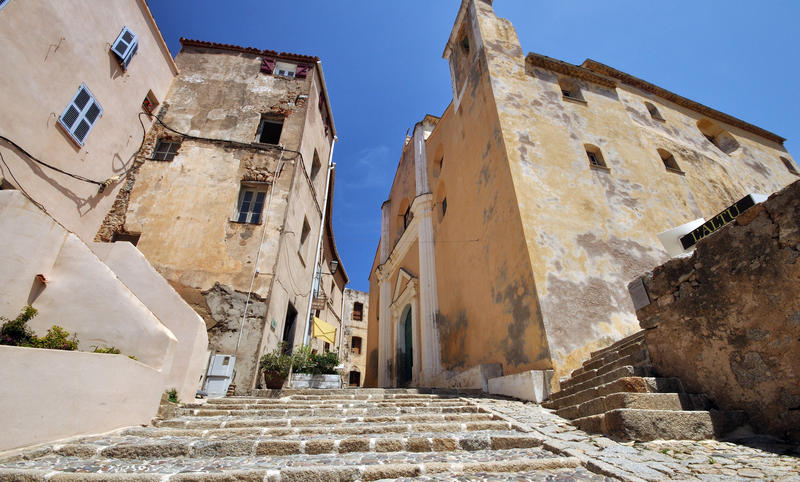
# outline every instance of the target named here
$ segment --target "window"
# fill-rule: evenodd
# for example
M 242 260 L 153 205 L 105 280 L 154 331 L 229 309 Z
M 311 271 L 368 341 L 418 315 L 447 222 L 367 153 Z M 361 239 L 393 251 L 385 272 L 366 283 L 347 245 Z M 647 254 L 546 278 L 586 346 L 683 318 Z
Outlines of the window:
M 0 9 L 1 9 L 11 0 L 0 0 Z
M 596 168 L 608 169 L 604 159 L 600 150 L 596 145 L 585 144 L 586 153 L 590 163 L 590 166 Z
M 795 175 L 800 175 L 800 174 L 792 161 L 785 157 L 779 157 L 789 172 Z
M 464 32 L 460 41 L 459 42 L 461 47 L 464 52 L 465 53 L 469 53 L 470 49 L 470 46 L 469 39 L 468 35 Z
M 585 102 L 580 89 L 578 85 L 574 80 L 569 78 L 561 77 L 558 81 L 562 93 L 563 99 L 573 100 L 581 102 Z
M 407 229 L 411 222 L 413 218 L 413 214 L 411 212 L 410 207 L 411 206 L 407 207 L 403 214 L 403 225 L 404 229 Z
M 314 151 L 313 160 L 311 168 L 311 172 L 310 176 L 312 184 L 316 182 L 317 177 L 321 169 L 321 164 L 316 148 Z
M 140 233 L 126 233 L 114 232 L 111 241 L 114 242 L 125 241 L 130 242 L 133 246 L 137 246 L 141 235 Z
M 445 215 L 447 210 L 447 199 L 446 197 L 442 199 L 441 204 L 441 215 L 442 219 Z
M 111 48 L 114 53 L 118 58 L 123 69 L 127 70 L 129 64 L 132 58 L 135 54 L 138 48 L 138 38 L 127 27 L 123 27 L 122 31 L 117 38 Z
M 354 302 L 351 316 L 352 320 L 357 321 L 362 321 L 363 317 L 363 304 L 359 302 Z
M 740 145 L 736 139 L 721 127 L 709 119 L 705 118 L 697 121 L 697 128 L 705 138 L 721 151 L 727 154 L 731 154 L 739 149 Z
M 235 219 L 238 222 L 243 223 L 260 224 L 264 203 L 266 196 L 266 192 L 252 187 L 242 186 L 239 197 Z
M 274 71 L 275 74 L 287 77 L 295 77 L 296 75 L 297 65 L 291 63 L 280 61 L 276 61 Z
M 678 172 L 682 172 L 674 156 L 669 152 L 663 149 L 658 149 L 657 151 L 665 167 L 670 170 Z
M 262 116 L 258 129 L 256 137 L 257 142 L 268 144 L 279 144 L 283 125 L 283 118 L 271 116 Z
M 75 96 L 59 118 L 59 124 L 64 127 L 71 137 L 79 146 L 83 145 L 88 134 L 102 114 L 102 108 L 88 89 L 85 84 L 81 84 Z
M 360 355 L 361 353 L 361 347 L 362 341 L 361 337 L 353 336 L 351 342 L 351 353 L 355 355 Z
M 153 160 L 172 161 L 176 155 L 180 147 L 181 143 L 179 142 L 166 139 L 159 139 L 152 157 Z
M 300 238 L 300 245 L 298 251 L 301 257 L 301 258 L 305 258 L 306 252 L 308 248 L 308 240 L 310 232 L 310 226 L 307 219 L 304 218 L 303 225 Z
M 155 109 L 159 104 L 155 96 L 151 90 L 149 90 L 142 103 L 142 107 L 143 111 L 147 113 L 152 115 Z
M 665 120 L 658 109 L 655 105 L 649 102 L 645 102 L 645 105 L 652 119 L 656 120 L 663 121 Z
M 330 352 L 330 347 L 331 347 L 330 343 L 326 342 L 324 342 L 323 348 L 323 352 L 326 353 Z

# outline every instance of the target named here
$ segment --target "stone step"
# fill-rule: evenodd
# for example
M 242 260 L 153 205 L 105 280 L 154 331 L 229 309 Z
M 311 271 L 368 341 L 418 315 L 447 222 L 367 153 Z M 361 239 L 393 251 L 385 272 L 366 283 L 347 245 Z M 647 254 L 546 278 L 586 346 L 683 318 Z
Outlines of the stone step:
M 62 460 L 55 472 L 50 468 L 14 469 L 0 468 L 0 480 L 68 482 L 112 480 L 125 481 L 175 481 L 188 482 L 232 480 L 249 481 L 312 481 L 335 480 L 342 481 L 390 479 L 445 474 L 449 476 L 492 473 L 504 478 L 511 473 L 534 473 L 538 475 L 592 474 L 580 468 L 580 460 L 575 457 L 558 456 L 542 448 L 524 449 L 490 451 L 482 450 L 464 453 L 455 461 L 450 454 L 407 453 L 384 464 L 376 464 L 369 460 L 370 455 L 344 454 L 333 459 L 328 455 L 304 456 L 300 465 L 294 457 L 272 457 L 267 463 L 263 457 L 255 459 L 248 457 L 226 457 L 207 459 L 168 458 L 156 460 Z M 100 473 L 104 469 L 119 473 Z
M 558 409 L 583 403 L 596 398 L 616 393 L 684 393 L 683 385 L 678 378 L 634 377 L 623 377 L 604 384 L 583 390 L 570 395 L 561 395 L 542 403 L 543 407 L 550 409 Z
M 294 401 L 290 400 L 267 403 L 254 403 L 248 404 L 242 403 L 226 404 L 190 403 L 182 404 L 180 408 L 218 410 L 252 410 L 275 409 L 299 409 L 332 408 L 377 407 L 406 407 L 443 405 L 443 406 L 463 404 L 459 399 L 436 399 L 432 400 L 408 401 L 409 400 L 378 401 L 343 400 L 323 401 Z
M 712 408 L 712 402 L 704 395 L 677 393 L 616 393 L 595 398 L 577 405 L 568 406 L 557 410 L 556 414 L 564 418 L 573 419 L 600 414 L 611 410 L 624 408 L 679 411 L 684 410 L 708 410 Z
M 589 359 L 579 368 L 575 370 L 571 373 L 571 377 L 573 378 L 582 374 L 586 371 L 590 370 L 608 363 L 612 360 L 643 351 L 647 352 L 647 347 L 643 339 L 636 341 L 624 346 Z M 602 361 L 591 368 L 587 368 L 591 361 Z
M 618 379 L 623 378 L 638 377 L 642 378 L 647 377 L 653 377 L 653 372 L 651 367 L 647 366 L 640 366 L 624 365 L 626 366 L 614 367 L 605 373 L 596 375 L 588 380 L 570 386 L 551 395 L 550 400 L 556 400 L 577 393 L 584 390 L 603 385 Z
M 626 366 L 646 367 L 651 369 L 649 354 L 648 350 L 642 349 L 638 350 L 623 356 L 600 359 L 606 363 L 587 370 L 579 375 L 561 383 L 560 389 L 565 390 L 569 388 L 586 382 L 598 376 L 604 375 L 618 368 Z
M 190 437 L 175 437 L 168 440 L 161 440 L 128 436 L 117 439 L 71 443 L 55 447 L 53 453 L 58 456 L 88 459 L 145 459 L 149 460 L 173 457 L 202 458 L 237 456 L 283 456 L 293 454 L 343 454 L 357 452 L 386 453 L 391 452 L 443 452 L 489 450 L 502 450 L 539 447 L 543 440 L 537 436 L 526 435 L 514 432 L 483 433 L 477 432 L 456 434 L 424 433 L 408 435 L 360 436 L 333 436 L 298 439 L 259 437 L 235 437 L 227 439 L 197 439 Z
M 590 358 L 594 358 L 602 355 L 608 352 L 617 350 L 627 345 L 632 343 L 636 343 L 644 339 L 644 329 L 615 342 L 607 347 L 601 349 L 596 351 L 591 352 Z
M 203 438 L 248 437 L 258 436 L 269 437 L 301 437 L 326 434 L 337 435 L 363 435 L 389 433 L 429 433 L 452 432 L 468 432 L 492 430 L 510 430 L 514 428 L 507 422 L 503 421 L 472 421 L 463 423 L 455 422 L 427 423 L 392 424 L 379 424 L 369 423 L 365 424 L 285 427 L 256 427 L 201 429 L 189 429 L 160 427 L 156 428 L 144 427 L 130 428 L 121 433 L 127 435 L 158 438 L 163 437 L 192 437 Z
M 171 428 L 192 429 L 211 429 L 257 427 L 295 427 L 319 425 L 335 426 L 335 425 L 368 423 L 372 424 L 389 423 L 425 423 L 490 421 L 494 419 L 493 415 L 486 413 L 455 413 L 451 414 L 403 414 L 387 416 L 345 417 L 306 417 L 284 418 L 244 418 L 240 417 L 219 419 L 215 418 L 182 417 L 166 420 L 157 420 L 154 426 Z
M 227 410 L 199 409 L 182 408 L 177 410 L 179 415 L 187 415 L 200 417 L 219 416 L 253 416 L 276 417 L 294 417 L 317 416 L 329 417 L 336 416 L 346 417 L 351 416 L 364 416 L 393 415 L 409 413 L 421 414 L 444 413 L 473 413 L 481 411 L 475 406 L 463 404 L 448 405 L 397 407 L 377 407 L 335 408 L 279 409 Z
M 741 411 L 685 411 L 628 409 L 614 409 L 603 414 L 587 416 L 573 420 L 572 424 L 580 429 L 591 433 L 602 434 L 624 440 L 649 441 L 657 439 L 700 440 L 720 437 L 747 423 L 747 415 Z

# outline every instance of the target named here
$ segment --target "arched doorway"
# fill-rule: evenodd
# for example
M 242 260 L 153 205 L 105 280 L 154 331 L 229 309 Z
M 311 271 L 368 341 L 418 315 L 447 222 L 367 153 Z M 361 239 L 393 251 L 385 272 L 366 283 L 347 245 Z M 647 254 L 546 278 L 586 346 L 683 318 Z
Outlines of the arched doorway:
M 400 387 L 408 386 L 412 379 L 413 367 L 412 316 L 411 307 L 407 306 L 404 311 L 404 315 L 402 316 L 398 332 L 397 355 L 396 359 L 397 367 L 397 385 Z

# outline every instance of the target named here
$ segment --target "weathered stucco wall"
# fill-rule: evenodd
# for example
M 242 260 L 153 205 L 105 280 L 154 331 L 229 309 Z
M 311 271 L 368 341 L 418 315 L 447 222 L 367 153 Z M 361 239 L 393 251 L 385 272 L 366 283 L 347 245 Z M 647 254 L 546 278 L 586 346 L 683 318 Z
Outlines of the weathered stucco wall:
M 143 101 L 151 90 L 159 102 L 163 100 L 177 71 L 143 0 L 128 0 L 109 3 L 98 9 L 95 1 L 83 0 L 66 3 L 55 0 L 8 1 L 0 16 L 0 42 L 3 46 L 0 63 L 8 68 L 0 69 L 0 126 L 2 134 L 42 161 L 69 172 L 101 182 L 128 169 L 143 137 L 139 118 Z M 85 241 L 90 242 L 114 200 L 121 183 L 115 182 L 99 194 L 98 185 L 82 182 L 37 164 L 5 142 L 0 141 L 0 152 L 21 186 L 55 218 Z M 58 123 L 58 118 L 75 96 L 82 82 L 86 85 L 104 110 L 86 139 L 80 148 Z M 125 26 L 138 36 L 138 50 L 124 71 L 109 48 Z M 12 182 L 5 166 L 0 174 Z M 147 128 L 152 122 L 144 115 L 141 119 Z
M 499 107 L 501 137 L 505 145 L 529 257 L 557 379 L 577 367 L 589 352 L 636 330 L 637 323 L 624 286 L 639 272 L 663 262 L 667 256 L 655 234 L 701 216 L 708 218 L 749 192 L 773 192 L 794 179 L 779 160 L 787 152 L 778 142 L 714 121 L 742 146 L 729 156 L 709 142 L 696 125 L 703 115 L 665 101 L 656 101 L 665 121 L 652 120 L 643 102 L 654 100 L 654 96 L 603 77 L 567 67 L 563 63 L 532 54 L 525 59 L 510 22 L 495 17 L 488 3 L 474 2 L 479 15 L 494 100 Z M 585 144 L 598 147 L 608 169 L 589 167 Z M 683 173 L 667 170 L 657 152 L 660 147 L 673 154 Z M 563 97 L 559 78 L 570 81 L 573 99 Z
M 662 376 L 679 377 L 690 392 L 705 393 L 722 408 L 744 410 L 749 414 L 754 429 L 800 440 L 800 343 L 800 181 L 795 183 L 747 211 L 732 223 L 699 242 L 692 257 L 670 260 L 642 278 L 651 302 L 637 312 L 654 366 Z
M 176 60 L 181 70 L 160 114 L 164 125 L 156 125 L 151 131 L 142 157 L 150 158 L 159 137 L 182 141 L 176 157 L 170 162 L 147 160 L 139 169 L 129 197 L 117 200 L 122 206 L 109 216 L 109 227 L 120 232 L 140 234 L 138 247 L 204 319 L 209 330 L 209 345 L 213 352 L 237 355 L 237 393 L 243 393 L 255 385 L 258 356 L 276 347 L 282 336 L 289 302 L 298 312 L 294 344 L 302 342 L 322 210 L 332 132 L 323 123 L 320 102 L 321 79 L 310 56 L 303 62 L 311 68 L 306 79 L 261 73 L 261 54 L 240 48 L 186 40 Z M 267 192 L 260 224 L 238 223 L 234 217 L 243 184 Z M 284 120 L 278 144 L 258 144 L 257 134 L 263 114 Z M 252 280 L 252 292 L 247 316 L 242 315 Z M 310 229 L 301 243 L 304 223 Z

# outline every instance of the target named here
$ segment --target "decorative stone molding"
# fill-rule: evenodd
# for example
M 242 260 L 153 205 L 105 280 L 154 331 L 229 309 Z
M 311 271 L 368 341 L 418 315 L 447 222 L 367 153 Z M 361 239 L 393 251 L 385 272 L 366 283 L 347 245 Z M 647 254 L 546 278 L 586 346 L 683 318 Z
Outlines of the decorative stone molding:
M 400 349 L 400 342 L 401 338 L 400 325 L 403 321 L 404 307 L 409 306 L 411 310 L 412 320 L 412 348 L 413 360 L 411 385 L 416 386 L 419 382 L 419 376 L 421 365 L 421 357 L 419 337 L 419 315 L 417 306 L 417 302 L 419 291 L 419 280 L 403 269 L 400 269 L 394 292 L 393 300 L 390 306 L 395 352 Z M 395 386 L 397 383 L 396 371 L 397 363 L 397 359 L 394 363 L 395 369 L 393 380 Z M 405 287 L 401 288 L 405 282 Z

